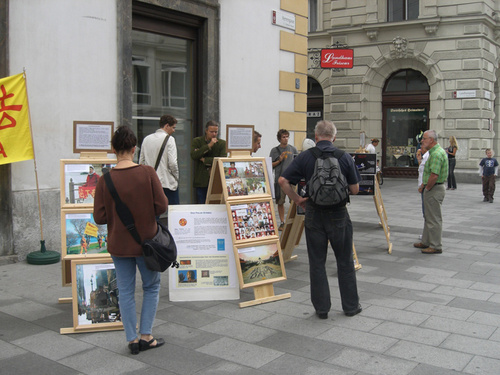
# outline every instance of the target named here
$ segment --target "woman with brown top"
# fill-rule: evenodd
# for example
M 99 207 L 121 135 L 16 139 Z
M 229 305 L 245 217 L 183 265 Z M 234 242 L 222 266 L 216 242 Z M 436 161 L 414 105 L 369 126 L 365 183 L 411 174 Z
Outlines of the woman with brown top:
M 115 203 L 103 179 L 99 179 L 96 189 L 94 204 L 94 219 L 97 224 L 107 224 L 108 231 L 107 248 L 113 260 L 115 266 L 119 295 L 120 312 L 131 354 L 137 354 L 141 351 L 159 347 L 166 342 L 162 339 L 155 339 L 151 333 L 159 299 L 160 281 L 160 273 L 147 269 L 142 254 L 142 247 L 133 238 L 121 221 L 116 211 Z M 157 231 L 156 217 L 166 211 L 168 203 L 159 180 L 154 169 L 150 166 L 138 165 L 132 161 L 136 147 L 137 139 L 132 130 L 126 126 L 120 126 L 113 135 L 112 142 L 113 151 L 117 157 L 117 165 L 109 172 L 119 196 L 132 213 L 138 233 L 142 239 L 149 239 L 154 237 Z M 136 268 L 138 268 L 142 278 L 143 296 L 139 330 L 140 338 L 136 330 L 137 322 L 135 298 Z

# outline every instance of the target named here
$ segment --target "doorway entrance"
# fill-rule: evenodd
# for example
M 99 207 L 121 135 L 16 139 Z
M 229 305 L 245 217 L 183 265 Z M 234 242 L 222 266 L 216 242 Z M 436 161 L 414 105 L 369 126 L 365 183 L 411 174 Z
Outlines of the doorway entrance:
M 423 132 L 429 129 L 429 95 L 430 89 L 426 77 L 419 72 L 411 69 L 397 71 L 387 80 L 383 91 L 382 106 L 383 110 L 382 149 L 382 164 L 383 172 L 386 176 L 401 177 L 413 177 L 418 175 L 418 163 L 416 159 L 416 152 L 420 147 L 420 138 Z
M 193 203 L 192 185 L 193 171 L 190 153 L 190 144 L 196 133 L 196 125 L 201 123 L 201 111 L 197 106 L 201 104 L 199 86 L 201 61 L 199 52 L 201 29 L 204 21 L 197 17 L 160 8 L 152 9 L 149 5 L 135 4 L 133 11 L 132 29 L 132 126 L 138 137 L 138 146 L 141 147 L 143 139 L 156 131 L 159 127 L 159 120 L 162 115 L 168 114 L 174 116 L 178 121 L 174 135 L 177 147 L 179 172 L 179 196 L 181 204 Z
M 317 80 L 311 77 L 308 77 L 307 86 L 307 133 L 306 137 L 310 139 L 315 140 L 314 129 L 317 122 L 323 119 L 323 90 L 321 86 Z

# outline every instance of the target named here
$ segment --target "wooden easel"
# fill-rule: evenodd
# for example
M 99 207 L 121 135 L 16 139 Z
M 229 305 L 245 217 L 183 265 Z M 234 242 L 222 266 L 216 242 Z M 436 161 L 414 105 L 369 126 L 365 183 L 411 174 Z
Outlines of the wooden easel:
M 390 229 L 388 225 L 388 221 L 386 211 L 384 206 L 382 197 L 380 187 L 378 180 L 375 175 L 374 183 L 375 187 L 375 193 L 373 198 L 378 215 L 380 219 L 379 225 L 383 228 L 386 238 L 388 245 L 388 253 L 392 255 L 392 244 L 390 241 Z
M 66 190 L 63 167 L 69 162 L 72 163 L 76 162 L 84 164 L 89 163 L 89 164 L 96 163 L 116 164 L 116 159 L 109 159 L 107 156 L 107 152 L 80 152 L 80 159 L 70 160 L 61 160 L 60 182 L 61 200 L 61 220 L 64 220 L 67 210 L 71 210 L 75 212 L 81 209 L 84 213 L 88 206 L 80 207 L 74 204 L 65 204 L 63 194 Z M 71 286 L 72 280 L 71 268 L 72 260 L 79 259 L 110 258 L 110 254 L 89 254 L 84 256 L 80 255 L 70 255 L 66 254 L 66 246 L 65 241 L 62 240 L 63 236 L 61 232 L 61 253 L 66 255 L 61 258 L 62 276 L 62 286 Z M 73 299 L 72 297 L 58 298 L 58 303 L 63 304 L 68 303 L 72 303 Z M 61 224 L 61 231 L 63 227 Z
M 292 201 L 285 221 L 283 230 L 280 239 L 281 245 L 282 245 L 284 261 L 287 262 L 297 259 L 297 255 L 292 255 L 294 249 L 300 242 L 304 228 L 304 215 L 297 215 L 297 208 L 296 203 Z
M 212 167 L 207 195 L 206 204 L 225 204 L 227 208 L 230 223 L 232 223 L 231 210 L 231 205 L 244 204 L 249 202 L 262 201 L 268 201 L 272 203 L 272 198 L 270 192 L 270 185 L 264 158 L 252 158 L 249 151 L 230 151 L 230 158 L 215 158 Z M 265 194 L 240 196 L 229 196 L 226 184 L 223 163 L 234 162 L 248 162 L 253 160 L 258 161 L 263 163 L 265 173 L 266 189 Z M 283 277 L 261 281 L 259 285 L 252 286 L 254 293 L 254 300 L 243 302 L 239 304 L 240 308 L 252 306 L 284 299 L 291 297 L 291 293 L 287 293 L 275 296 L 273 284 L 275 281 L 286 280 L 286 276 L 284 266 L 282 266 Z M 239 262 L 238 248 L 242 247 L 241 242 L 246 246 L 258 246 L 262 243 L 268 243 L 274 240 L 277 245 L 277 249 L 281 263 L 284 263 L 277 233 L 277 228 L 275 224 L 275 235 L 247 240 L 237 240 L 233 228 L 231 232 L 236 261 Z M 244 283 L 240 264 L 236 264 L 241 288 L 250 287 Z M 274 211 L 274 205 L 271 203 L 271 216 L 274 223 L 276 223 L 276 215 Z

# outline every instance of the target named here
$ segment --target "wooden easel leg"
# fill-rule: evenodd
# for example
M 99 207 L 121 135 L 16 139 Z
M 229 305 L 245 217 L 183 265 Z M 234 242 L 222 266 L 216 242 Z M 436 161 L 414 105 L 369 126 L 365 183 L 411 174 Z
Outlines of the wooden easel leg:
M 359 263 L 355 247 L 353 242 L 353 256 L 355 269 L 356 271 L 362 268 L 362 265 Z
M 272 284 L 268 284 L 266 285 L 258 286 L 254 287 L 254 294 L 255 300 L 239 303 L 240 308 L 242 308 L 261 304 L 289 298 L 291 297 L 291 293 L 287 293 L 276 296 L 274 293 L 274 288 Z
M 377 213 L 380 219 L 379 225 L 381 225 L 384 231 L 388 245 L 388 253 L 391 254 L 392 252 L 392 244 L 390 241 L 390 229 L 387 222 L 387 217 L 383 202 L 379 184 L 377 179 L 375 179 L 375 189 L 374 202 L 376 207 Z

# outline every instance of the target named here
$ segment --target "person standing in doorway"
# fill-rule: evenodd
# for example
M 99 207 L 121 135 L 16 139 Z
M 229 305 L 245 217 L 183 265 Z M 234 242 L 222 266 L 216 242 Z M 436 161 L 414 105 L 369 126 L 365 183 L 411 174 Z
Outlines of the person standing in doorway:
M 326 262 L 328 251 L 328 242 L 332 246 L 337 262 L 337 274 L 342 306 L 345 315 L 351 317 L 361 312 L 362 308 L 360 304 L 353 258 L 353 227 L 347 209 L 345 201 L 333 206 L 321 206 L 316 204 L 309 198 L 298 195 L 291 185 L 296 184 L 303 178 L 307 184 L 312 177 L 315 169 L 316 158 L 313 150 L 307 150 L 300 154 L 283 173 L 279 180 L 282 189 L 297 205 L 305 210 L 305 228 L 309 265 L 311 296 L 311 300 L 319 319 L 327 319 L 331 306 L 331 300 L 330 291 L 326 269 Z M 361 178 L 352 158 L 347 152 L 339 152 L 333 144 L 336 136 L 336 128 L 332 122 L 323 120 L 318 122 L 315 128 L 316 147 L 322 152 L 335 153 L 339 156 L 338 163 L 347 183 L 350 194 L 357 194 L 359 190 L 359 182 Z
M 293 161 L 293 156 L 298 154 L 297 149 L 293 146 L 288 144 L 289 138 L 289 132 L 285 129 L 280 129 L 277 134 L 277 138 L 280 144 L 272 149 L 270 153 L 275 180 L 275 192 L 276 202 L 278 206 L 278 212 L 281 223 L 278 229 L 282 231 L 284 226 L 285 212 L 284 206 L 286 195 L 282 190 L 278 182 L 279 178 L 282 174 Z
M 191 157 L 195 164 L 195 168 L 193 186 L 196 190 L 197 202 L 199 204 L 205 204 L 210 178 L 210 174 L 214 158 L 227 156 L 226 147 L 226 141 L 218 138 L 219 124 L 215 121 L 211 120 L 207 122 L 205 129 L 205 135 L 193 139 L 191 145 Z
M 437 141 L 437 133 L 433 130 L 429 130 L 424 133 L 422 140 L 422 147 L 425 147 L 429 155 L 424 167 L 423 177 L 424 197 L 424 228 L 422 236 L 422 241 L 414 244 L 414 247 L 420 248 L 422 253 L 427 254 L 442 254 L 442 213 L 441 208 L 445 195 L 445 189 L 443 184 L 446 180 L 448 175 L 448 162 L 445 150 L 441 147 Z
M 447 184 L 448 184 L 447 190 L 456 190 L 457 186 L 455 177 L 454 172 L 456 164 L 456 152 L 458 151 L 458 147 L 457 142 L 455 136 L 450 136 L 449 140 L 450 144 L 448 148 L 445 150 L 448 156 L 448 180 Z
M 139 164 L 151 166 L 155 168 L 163 188 L 163 190 L 171 205 L 180 204 L 178 188 L 179 175 L 179 171 L 177 159 L 177 151 L 175 138 L 172 136 L 176 128 L 177 121 L 172 115 L 163 115 L 159 121 L 159 129 L 154 133 L 147 136 L 143 141 L 139 160 Z

